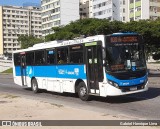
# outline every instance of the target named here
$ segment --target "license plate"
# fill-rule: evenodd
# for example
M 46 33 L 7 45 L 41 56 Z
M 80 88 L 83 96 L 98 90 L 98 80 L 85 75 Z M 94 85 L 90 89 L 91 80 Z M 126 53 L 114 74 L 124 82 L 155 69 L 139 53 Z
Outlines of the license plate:
M 133 91 L 137 90 L 137 87 L 132 87 L 131 86 L 130 91 Z

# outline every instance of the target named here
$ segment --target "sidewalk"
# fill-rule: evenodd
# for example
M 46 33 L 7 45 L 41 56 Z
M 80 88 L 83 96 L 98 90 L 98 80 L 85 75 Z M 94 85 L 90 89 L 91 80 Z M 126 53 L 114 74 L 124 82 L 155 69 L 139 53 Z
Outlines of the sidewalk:
M 151 70 L 157 70 L 158 71 L 159 70 L 160 72 L 160 64 L 147 63 L 147 68 Z
M 1 120 L 139 120 L 136 118 L 132 118 L 131 116 L 127 116 L 118 114 L 115 116 L 111 115 L 110 113 L 106 114 L 96 112 L 68 107 L 54 103 L 50 103 L 38 100 L 31 99 L 25 98 L 21 96 L 17 96 L 6 93 L 1 93 L 0 96 L 0 116 Z M 82 126 L 80 127 L 75 126 L 69 127 L 63 127 L 65 126 L 57 127 L 55 126 L 51 127 L 47 126 L 49 127 L 0 127 L 0 129 L 14 129 L 18 128 L 29 129 L 33 129 L 31 128 L 37 129 L 41 128 L 48 129 L 79 129 L 83 128 L 88 129 L 108 129 L 106 128 L 113 129 L 117 128 L 122 129 L 126 129 L 130 127 L 132 129 L 137 129 L 137 127 L 124 126 L 112 127 L 102 127 L 104 126 L 96 127 L 89 126 L 87 127 Z M 155 129 L 159 127 L 153 127 L 147 126 L 145 127 L 141 126 L 140 129 Z
M 152 75 L 159 77 L 160 77 L 160 64 L 154 64 L 148 63 L 147 66 L 149 74 L 149 75 L 154 76 Z

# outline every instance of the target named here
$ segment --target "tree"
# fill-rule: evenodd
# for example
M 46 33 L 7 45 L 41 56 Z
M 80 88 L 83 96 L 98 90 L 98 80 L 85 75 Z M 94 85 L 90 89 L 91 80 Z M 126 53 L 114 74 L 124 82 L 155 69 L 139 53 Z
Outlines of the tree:
M 123 23 L 118 21 L 109 22 L 109 20 L 103 19 L 97 19 L 91 18 L 89 19 L 81 19 L 71 23 L 65 26 L 57 27 L 52 28 L 55 33 L 46 36 L 47 41 L 55 40 L 59 40 L 64 39 L 62 40 L 68 39 L 72 39 L 76 37 L 78 37 L 82 35 L 88 36 L 102 34 L 109 34 L 115 32 L 116 32 L 122 29 L 122 27 Z
M 150 55 L 154 53 L 159 54 L 160 52 L 160 19 L 154 20 L 156 21 L 147 20 L 133 21 L 125 23 L 118 21 L 110 21 L 106 19 L 100 19 L 91 18 L 87 19 L 81 19 L 71 23 L 65 26 L 55 27 L 52 28 L 54 32 L 53 34 L 48 34 L 50 35 L 45 36 L 45 41 L 62 40 L 68 40 L 73 39 L 82 35 L 87 36 L 96 35 L 100 35 L 102 34 L 106 35 L 111 34 L 116 32 L 127 31 L 132 32 L 136 32 L 142 35 L 144 39 L 144 43 L 146 44 L 146 51 L 147 55 Z M 22 42 L 22 48 L 24 48 L 32 46 L 36 43 L 43 42 L 43 41 L 44 40 L 35 38 L 32 36 L 20 36 L 18 40 Z
M 21 45 L 22 50 L 23 49 L 33 46 L 35 44 L 39 43 L 44 42 L 44 40 L 40 38 L 37 38 L 31 35 L 27 36 L 29 35 L 22 35 L 18 37 L 18 41 Z
M 103 35 L 111 34 L 116 32 L 125 31 L 132 32 L 136 32 L 142 35 L 144 40 L 144 42 L 146 45 L 146 51 L 147 55 L 152 55 L 152 53 L 160 54 L 160 19 L 158 19 L 155 21 L 147 20 L 133 21 L 125 23 L 118 21 L 111 21 L 111 22 L 105 19 L 97 19 L 91 18 L 93 19 L 81 19 L 71 23 L 65 26 L 57 27 L 52 28 L 55 33 L 46 36 L 47 41 L 58 40 L 65 40 L 72 39 L 76 37 L 78 37 L 82 35 L 89 36 L 94 35 L 105 34 Z

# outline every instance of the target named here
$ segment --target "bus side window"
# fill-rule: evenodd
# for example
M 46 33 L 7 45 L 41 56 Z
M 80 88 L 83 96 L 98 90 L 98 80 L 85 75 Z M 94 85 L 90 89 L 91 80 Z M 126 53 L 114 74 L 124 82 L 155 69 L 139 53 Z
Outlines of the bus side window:
M 20 61 L 21 63 L 20 58 L 20 54 L 19 53 L 15 53 L 14 56 L 14 65 L 16 66 L 20 66 Z
M 37 65 L 41 65 L 45 63 L 45 57 L 44 50 L 39 50 L 41 51 L 36 51 L 35 54 L 35 64 Z
M 61 48 L 57 49 L 57 63 L 60 64 L 64 64 L 68 63 L 68 49 L 66 46 L 65 48 Z
M 83 46 L 81 45 L 73 45 L 75 46 L 70 46 L 70 63 L 83 63 Z
M 47 64 L 54 64 L 55 62 L 55 51 L 53 50 L 47 50 Z
M 26 65 L 34 65 L 34 52 L 29 52 L 27 53 L 26 54 Z

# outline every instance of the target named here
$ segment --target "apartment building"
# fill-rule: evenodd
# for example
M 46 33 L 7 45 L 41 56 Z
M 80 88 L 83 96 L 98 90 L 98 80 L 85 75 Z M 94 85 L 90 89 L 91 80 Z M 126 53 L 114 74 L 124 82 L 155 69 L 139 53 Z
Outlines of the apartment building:
M 80 11 L 80 17 L 81 19 L 85 18 L 89 18 L 89 8 L 90 10 L 89 6 L 89 2 L 91 1 L 87 0 L 80 0 L 80 7 L 79 5 Z
M 142 19 L 149 19 L 154 20 L 158 18 L 159 16 L 160 18 L 160 0 L 130 0 L 129 3 L 129 20 L 127 21 L 134 21 L 132 20 L 136 21 Z
M 120 21 L 125 22 L 127 22 L 129 18 L 128 19 L 129 14 L 128 16 L 129 9 L 128 11 L 129 4 L 129 0 L 120 0 Z
M 21 48 L 21 44 L 19 44 L 17 40 L 19 35 L 33 35 L 38 38 L 42 36 L 41 25 L 41 11 L 39 8 L 35 7 L 26 7 L 8 6 L 0 6 L 0 55 L 7 54 L 5 53 L 11 54 L 12 52 Z
M 43 36 L 45 36 L 51 33 L 53 33 L 52 28 L 52 27 L 56 27 L 66 25 L 73 21 L 80 19 L 79 6 L 80 1 L 78 0 L 41 0 L 42 16 L 42 30 Z
M 104 18 L 112 21 L 114 20 L 118 20 L 118 21 L 122 20 L 120 18 L 120 0 L 93 0 L 92 3 L 92 15 L 90 15 L 94 18 L 104 19 Z

